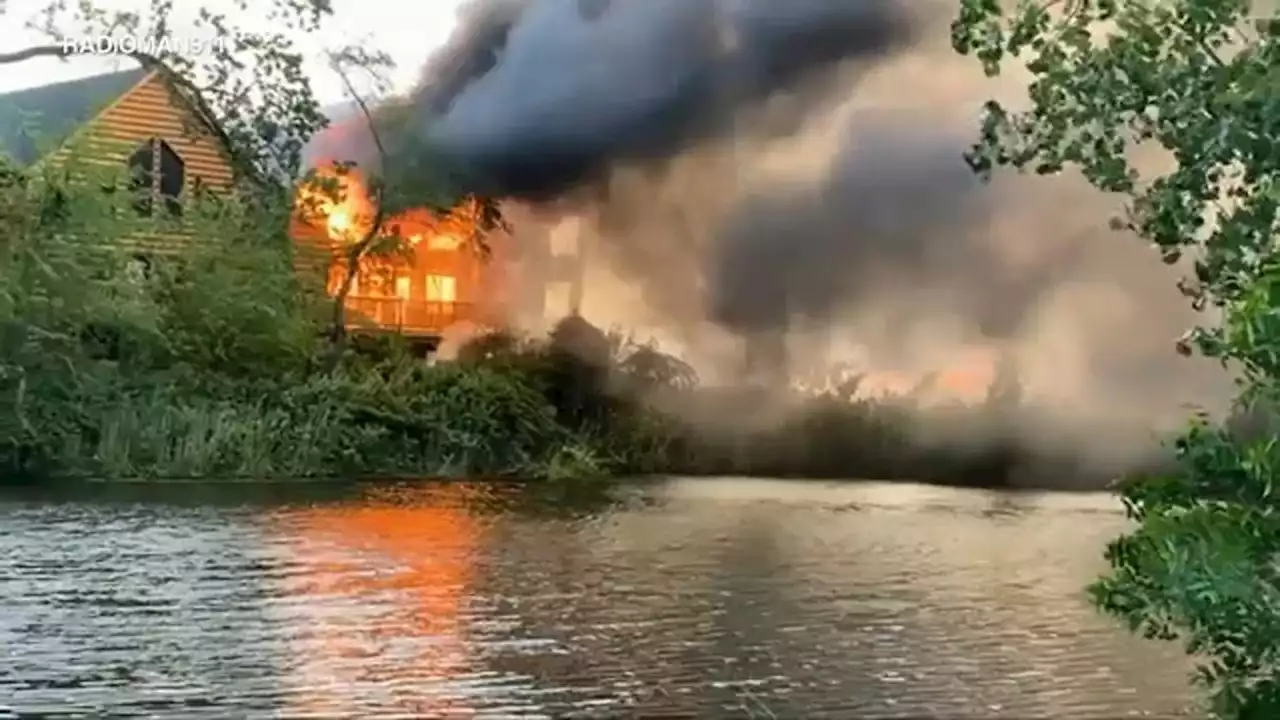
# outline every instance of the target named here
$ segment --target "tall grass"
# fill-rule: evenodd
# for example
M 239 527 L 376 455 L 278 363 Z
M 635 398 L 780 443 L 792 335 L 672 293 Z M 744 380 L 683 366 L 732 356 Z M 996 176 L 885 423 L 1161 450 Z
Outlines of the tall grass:
M 44 444 L 55 474 L 127 478 L 298 478 L 342 475 L 503 476 L 568 478 L 603 472 L 589 448 L 554 421 L 554 409 L 530 386 L 488 368 L 432 367 L 409 358 L 397 360 L 386 376 L 377 373 L 360 378 L 321 376 L 262 398 L 236 393 L 202 394 L 169 387 L 147 394 L 111 394 L 111 402 L 80 406 L 76 423 L 83 431 L 55 433 Z
M 0 472 L 5 477 L 89 476 L 115 478 L 259 477 L 386 474 L 566 477 L 601 472 L 589 447 L 557 421 L 555 406 L 524 376 L 497 368 L 466 365 L 427 367 L 394 342 L 362 348 L 332 345 L 325 335 L 328 305 L 322 289 L 294 271 L 286 212 L 229 197 L 189 202 L 181 220 L 131 216 L 127 193 L 101 191 L 125 182 L 117 176 L 89 177 L 50 166 L 36 172 L 10 173 L 0 185 L 0 398 L 11 410 L 0 417 Z M 141 272 L 132 238 L 182 232 L 194 239 L 152 252 Z
M 836 372 L 831 380 L 793 388 L 709 387 L 701 385 L 692 369 L 679 359 L 608 334 L 578 318 L 567 318 L 546 339 L 497 334 L 477 338 L 459 352 L 459 364 L 497 368 L 538 388 L 555 408 L 558 421 L 594 450 L 594 455 L 610 472 L 624 474 L 743 475 L 783 477 L 896 479 L 976 486 L 1028 485 L 1101 488 L 1128 467 L 1106 467 L 1026 441 L 1011 429 L 1022 408 L 1022 391 L 1007 367 L 996 376 L 984 400 L 975 403 L 925 404 L 920 392 L 870 397 L 861 391 L 860 377 Z
M 541 339 L 496 333 L 474 339 L 451 364 L 426 365 L 395 339 L 334 345 L 327 339 L 328 298 L 293 267 L 285 213 L 231 197 L 190 202 L 180 223 L 195 242 L 176 244 L 149 258 L 150 271 L 139 273 L 126 240 L 142 232 L 175 231 L 172 219 L 138 219 L 121 210 L 129 198 L 99 191 L 111 178 L 78 179 L 51 167 L 36 174 L 9 175 L 0 186 L 0 398 L 12 411 L 0 417 L 0 471 L 7 477 L 93 476 L 118 478 L 305 477 L 340 475 L 402 475 L 573 478 L 655 473 L 894 478 L 968 484 L 1001 484 L 1020 472 L 1060 473 L 1069 463 L 992 433 L 982 442 L 948 440 L 947 427 L 982 425 L 1017 403 L 1017 393 L 997 384 L 986 403 L 931 412 L 927 424 L 914 397 L 867 399 L 849 379 L 784 390 L 703 387 L 687 363 L 570 317 Z M 770 422 L 746 422 L 766 408 Z

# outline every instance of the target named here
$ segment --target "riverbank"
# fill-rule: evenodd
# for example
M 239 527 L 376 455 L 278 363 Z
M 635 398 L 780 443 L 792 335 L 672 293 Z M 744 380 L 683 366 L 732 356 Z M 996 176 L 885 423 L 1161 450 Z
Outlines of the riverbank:
M 566 481 L 655 474 L 813 478 L 872 478 L 965 486 L 1100 489 L 1114 476 L 1012 442 L 951 442 L 923 437 L 908 398 L 861 400 L 833 392 L 789 398 L 788 416 L 763 423 L 698 423 L 676 412 L 662 411 L 652 397 L 701 416 L 734 417 L 733 407 L 752 404 L 754 391 L 729 392 L 688 387 L 643 387 L 619 364 L 600 370 L 544 347 L 507 356 L 488 355 L 430 367 L 392 351 L 380 358 L 365 355 L 335 375 L 313 377 L 256 398 L 234 386 L 212 392 L 169 387 L 144 393 L 119 390 L 44 415 L 73 415 L 75 433 L 42 432 L 40 464 L 22 467 L 30 477 L 106 478 L 125 481 L 279 478 L 316 479 L 360 476 L 479 477 Z M 993 408 L 957 406 L 934 426 L 966 427 L 989 420 Z
M 145 393 L 117 390 L 95 402 L 74 404 L 79 435 L 43 439 L 49 450 L 44 476 L 150 482 L 219 479 L 393 477 L 472 478 L 563 482 L 661 474 L 798 478 L 867 478 L 972 487 L 1102 490 L 1123 468 L 1101 469 L 1064 454 L 1049 454 L 993 432 L 1014 408 L 994 389 L 984 404 L 931 408 L 926 416 L 911 397 L 859 398 L 855 382 L 817 392 L 704 388 L 679 360 L 643 346 L 631 346 L 573 317 L 544 340 L 490 334 L 463 347 L 456 361 L 431 365 L 411 356 L 392 339 L 358 343 L 335 371 L 278 379 L 271 393 L 233 383 L 186 387 L 170 384 Z M 983 441 L 974 428 L 991 428 Z M 752 421 L 765 407 L 769 416 Z
M 556 481 L 659 474 L 838 478 L 861 477 L 971 486 L 1104 487 L 1120 468 L 1085 467 L 1072 458 L 1031 447 L 1006 430 L 1020 394 L 1005 378 L 996 381 L 984 403 L 930 409 L 926 420 L 916 396 L 865 398 L 855 378 L 842 377 L 819 390 L 704 387 L 690 367 L 676 358 L 568 317 L 543 339 L 496 334 L 475 338 L 450 362 L 431 365 L 414 356 L 395 338 L 336 337 L 330 331 L 334 307 L 320 280 L 299 272 L 286 231 L 288 208 L 277 218 L 269 206 L 192 200 L 182 221 L 201 242 L 176 245 L 152 259 L 111 250 L 76 237 L 124 237 L 140 229 L 101 198 L 53 177 L 23 177 L 0 187 L 0 227 L 6 236 L 0 266 L 0 395 L 12 412 L 0 419 L 0 474 L 11 479 L 315 478 L 373 476 L 529 478 Z

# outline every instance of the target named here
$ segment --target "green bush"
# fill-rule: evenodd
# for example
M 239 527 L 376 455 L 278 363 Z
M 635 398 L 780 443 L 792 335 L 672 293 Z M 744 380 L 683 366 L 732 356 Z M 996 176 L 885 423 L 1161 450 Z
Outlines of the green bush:
M 51 173 L 9 184 L 0 194 L 6 240 L 0 270 L 0 390 L 16 411 L 0 423 L 0 459 L 12 474 L 130 477 L 300 476 L 389 474 L 566 477 L 659 473 L 898 478 L 996 484 L 1017 458 L 1006 451 L 926 443 L 917 431 L 920 416 L 911 398 L 871 401 L 859 397 L 856 379 L 786 393 L 704 388 L 690 365 L 653 347 L 595 327 L 578 317 L 565 318 L 543 339 L 494 332 L 464 345 L 454 363 L 427 364 L 395 336 L 357 336 L 337 346 L 326 329 L 332 300 L 294 271 L 283 216 L 262 202 L 243 204 L 235 197 L 190 202 L 183 219 L 197 242 L 172 246 L 142 273 L 121 239 L 151 223 L 119 212 L 118 199 L 94 190 L 111 179 L 74 182 Z M 740 422 L 768 406 L 788 409 L 759 427 Z M 990 408 L 966 408 L 962 417 L 982 416 Z
M 1014 113 L 993 100 L 986 104 L 980 139 L 967 158 L 980 174 L 1004 165 L 1049 174 L 1076 167 L 1097 189 L 1123 197 L 1126 211 L 1112 222 L 1154 246 L 1167 263 L 1192 260 L 1192 272 L 1178 286 L 1195 308 L 1216 310 L 1176 345 L 1181 354 L 1200 352 L 1235 374 L 1240 392 L 1236 419 L 1196 416 L 1174 444 L 1175 462 L 1161 472 L 1129 479 L 1121 498 L 1139 528 L 1110 544 L 1106 554 L 1112 571 L 1090 589 L 1099 606 L 1149 637 L 1182 641 L 1195 659 L 1215 717 L 1244 720 L 1280 717 L 1280 668 L 1276 640 L 1280 624 L 1280 588 L 1276 565 L 1280 546 L 1275 489 L 1280 473 L 1275 417 L 1280 388 L 1280 256 L 1277 252 L 1280 211 L 1280 82 L 1280 16 L 1273 5 L 1239 0 L 1146 0 L 1072 3 L 1061 14 L 1036 1 L 1011 8 L 986 0 L 961 0 L 952 38 L 956 51 L 975 57 L 992 76 L 1011 63 L 1030 69 L 1029 107 Z M 1157 148 L 1174 162 L 1139 167 L 1135 147 Z
M 431 366 L 411 356 L 400 341 L 360 338 L 346 346 L 333 346 L 325 334 L 329 300 L 294 271 L 284 215 L 259 202 L 244 205 L 235 196 L 190 201 L 182 219 L 194 242 L 172 244 L 141 262 L 127 242 L 138 231 L 172 230 L 168 220 L 137 219 L 127 211 L 128 199 L 100 189 L 117 186 L 119 178 L 47 169 L 42 173 L 13 173 L 0 189 L 0 393 L 14 411 L 0 421 L 0 460 L 9 475 L 131 477 L 303 476 L 341 474 L 495 475 L 558 476 L 601 471 L 590 449 L 559 423 L 536 374 L 492 362 Z

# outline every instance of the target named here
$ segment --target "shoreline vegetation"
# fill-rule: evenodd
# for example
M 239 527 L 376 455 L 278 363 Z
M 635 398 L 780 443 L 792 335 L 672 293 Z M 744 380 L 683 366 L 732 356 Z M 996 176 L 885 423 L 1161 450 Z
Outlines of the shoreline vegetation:
M 396 337 L 353 336 L 338 344 L 326 330 L 333 307 L 320 281 L 298 270 L 287 230 L 287 208 L 228 197 L 191 200 L 181 219 L 192 239 L 147 256 L 113 247 L 106 239 L 165 232 L 164 222 L 117 212 L 119 199 L 98 189 L 121 178 L 75 179 L 64 170 L 47 168 L 37 173 L 9 170 L 0 183 L 0 224 L 5 234 L 0 260 L 0 389 L 13 412 L 0 421 L 0 468 L 8 479 L 194 480 L 228 478 L 318 478 L 395 476 L 519 478 L 564 481 L 647 475 L 861 478 L 986 487 L 1011 484 L 1013 476 L 1064 475 L 1070 459 L 1038 455 L 1012 441 L 987 443 L 930 441 L 919 432 L 918 407 L 911 395 L 862 400 L 855 377 L 821 392 L 707 389 L 681 360 L 573 317 L 563 319 L 545 339 L 495 333 L 474 338 L 451 361 L 428 364 Z M 999 379 L 985 404 L 930 411 L 958 428 L 989 421 L 1019 401 L 1017 389 Z M 688 418 L 748 418 L 771 402 L 788 408 L 786 415 L 757 424 L 693 421 Z
M 1212 309 L 1180 341 L 1178 351 L 1217 360 L 1235 376 L 1237 415 L 1251 420 L 1243 433 L 1231 422 L 1198 414 L 1170 445 L 1174 461 L 1163 471 L 1130 478 L 1119 494 L 1135 529 L 1109 543 L 1105 555 L 1110 571 L 1089 588 L 1096 606 L 1147 638 L 1178 642 L 1195 661 L 1194 681 L 1205 693 L 1204 715 L 1223 720 L 1257 720 L 1280 717 L 1280 517 L 1277 490 L 1280 456 L 1275 410 L 1280 402 L 1280 146 L 1274 141 L 1280 128 L 1280 14 L 1274 3 L 1212 0 L 1070 3 L 1062 13 L 1045 3 L 1023 3 L 1011 11 L 989 0 L 961 0 L 951 29 L 953 49 L 995 77 L 1010 68 L 1029 89 L 1027 103 L 1012 109 L 993 99 L 985 103 L 978 138 L 965 160 L 982 177 L 1004 167 L 1047 174 L 1076 170 L 1099 191 L 1120 196 L 1124 209 L 1112 226 L 1127 233 L 1115 242 L 1144 241 L 1168 264 L 1189 261 L 1178 288 L 1195 309 Z

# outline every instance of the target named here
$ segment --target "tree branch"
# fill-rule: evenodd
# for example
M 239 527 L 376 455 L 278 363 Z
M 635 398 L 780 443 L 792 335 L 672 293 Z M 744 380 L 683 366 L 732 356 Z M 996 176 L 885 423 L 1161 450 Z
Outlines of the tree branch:
M 0 53 L 0 65 L 16 63 L 40 57 L 49 57 L 64 59 L 75 53 L 76 47 L 74 42 L 32 46 L 18 51 L 6 53 Z M 121 57 L 130 57 L 145 67 L 164 70 L 176 77 L 182 77 L 161 59 L 149 54 L 140 52 L 119 52 Z M 184 78 L 186 84 L 196 90 L 194 84 Z
M 378 236 L 386 215 L 385 191 L 381 186 L 370 183 L 369 191 L 371 201 L 374 205 L 374 216 L 362 239 L 347 252 L 346 272 L 343 283 L 335 297 L 331 332 L 336 344 L 335 361 L 339 355 L 346 338 L 346 322 L 345 303 L 359 271 L 359 263 Z M 353 98 L 365 118 L 378 153 L 380 166 L 386 169 L 388 157 L 371 110 L 366 102 L 357 91 L 343 68 L 338 54 L 330 54 L 330 65 L 341 80 L 347 93 Z
M 0 53 L 0 65 L 21 62 L 39 57 L 52 57 L 64 59 L 71 53 L 72 48 L 61 44 L 55 45 L 45 45 L 28 47 L 14 52 Z

